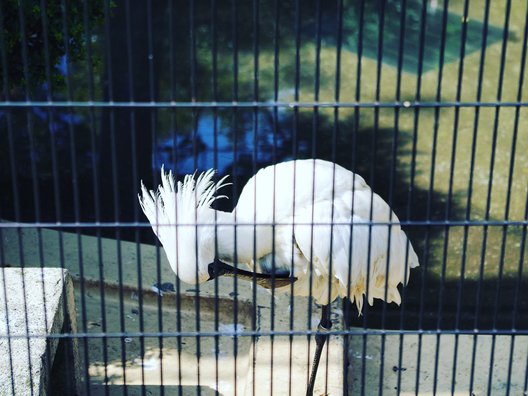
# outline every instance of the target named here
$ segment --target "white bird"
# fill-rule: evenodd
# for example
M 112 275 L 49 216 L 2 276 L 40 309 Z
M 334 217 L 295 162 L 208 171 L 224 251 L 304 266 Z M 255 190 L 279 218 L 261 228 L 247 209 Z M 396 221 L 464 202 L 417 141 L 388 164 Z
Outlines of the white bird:
M 204 282 L 221 275 L 237 276 L 242 279 L 253 280 L 267 288 L 274 287 L 279 291 L 291 291 L 298 296 L 311 296 L 324 308 L 316 340 L 317 347 L 307 394 L 312 394 L 321 351 L 328 336 L 324 331 L 331 328 L 329 304 L 339 296 L 349 298 L 361 313 L 364 295 L 371 306 L 375 298 L 400 304 L 398 285 L 407 283 L 411 268 L 419 266 L 416 253 L 400 226 L 398 218 L 384 200 L 370 189 L 362 177 L 334 163 L 309 159 L 284 162 L 261 169 L 247 183 L 243 189 L 235 209 L 231 213 L 211 209 L 212 202 L 224 196 L 215 196 L 216 192 L 226 185 L 225 177 L 214 183 L 214 169 L 201 174 L 195 179 L 195 175 L 187 175 L 182 182 L 176 183 L 171 172 L 161 171 L 162 183 L 156 192 L 147 190 L 143 184 L 139 200 L 143 210 L 163 246 L 172 269 L 182 281 L 192 284 Z M 246 264 L 251 271 L 238 270 L 239 264 Z

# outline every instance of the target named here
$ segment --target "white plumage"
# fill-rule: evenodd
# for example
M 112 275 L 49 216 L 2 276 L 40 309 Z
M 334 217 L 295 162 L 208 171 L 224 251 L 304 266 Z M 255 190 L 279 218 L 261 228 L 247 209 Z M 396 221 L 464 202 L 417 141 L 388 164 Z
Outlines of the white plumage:
M 241 194 L 235 210 L 231 213 L 212 210 L 210 206 L 216 198 L 214 194 L 225 185 L 225 178 L 213 183 L 214 170 L 210 170 L 197 176 L 187 175 L 182 182 L 175 183 L 172 173 L 161 172 L 162 183 L 157 192 L 149 191 L 143 186 L 139 199 L 142 208 L 164 248 L 171 267 L 182 281 L 190 283 L 204 282 L 209 279 L 208 265 L 217 257 L 224 262 L 246 264 L 252 271 L 270 273 L 275 265 L 275 273 L 287 273 L 298 279 L 293 285 L 293 294 L 301 296 L 312 295 L 319 304 L 326 305 L 339 296 L 351 298 L 361 313 L 364 294 L 368 295 L 369 304 L 376 298 L 400 304 L 400 297 L 397 286 L 407 282 L 410 269 L 419 265 L 415 251 L 399 225 L 399 221 L 386 202 L 370 189 L 362 177 L 330 162 L 319 160 L 295 160 L 263 168 L 247 182 Z M 276 290 L 290 291 L 290 287 L 283 287 Z M 310 294 L 310 275 L 312 279 Z

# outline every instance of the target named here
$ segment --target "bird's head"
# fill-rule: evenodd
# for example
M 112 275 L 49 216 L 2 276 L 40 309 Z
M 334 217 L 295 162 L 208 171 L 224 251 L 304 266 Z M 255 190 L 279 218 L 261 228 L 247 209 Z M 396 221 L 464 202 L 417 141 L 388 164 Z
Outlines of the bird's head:
M 208 265 L 215 260 L 215 212 L 210 205 L 217 199 L 224 197 L 215 195 L 218 190 L 226 185 L 225 177 L 217 182 L 212 181 L 215 173 L 212 169 L 199 175 L 185 175 L 183 182 L 175 182 L 172 172 L 166 173 L 162 166 L 161 175 L 162 183 L 156 192 L 147 190 L 143 184 L 139 199 L 140 204 L 151 225 L 154 232 L 162 244 L 171 267 L 181 281 L 191 284 L 202 283 L 209 279 Z

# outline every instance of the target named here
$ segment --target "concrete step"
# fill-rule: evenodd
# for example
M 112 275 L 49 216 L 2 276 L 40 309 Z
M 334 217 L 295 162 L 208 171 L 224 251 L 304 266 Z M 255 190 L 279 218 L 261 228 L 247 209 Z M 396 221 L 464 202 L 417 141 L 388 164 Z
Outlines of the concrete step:
M 81 381 L 76 338 L 50 338 L 49 335 L 76 332 L 76 318 L 72 280 L 67 271 L 53 268 L 0 268 L 0 395 L 18 395 L 79 394 Z

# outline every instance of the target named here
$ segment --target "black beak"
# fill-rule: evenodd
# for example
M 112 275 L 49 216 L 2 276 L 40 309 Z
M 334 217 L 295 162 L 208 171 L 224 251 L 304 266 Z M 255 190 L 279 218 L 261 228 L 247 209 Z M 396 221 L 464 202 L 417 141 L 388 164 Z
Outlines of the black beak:
M 282 274 L 278 275 L 270 274 L 265 274 L 247 271 L 231 266 L 215 258 L 214 262 L 208 265 L 209 280 L 212 280 L 220 276 L 236 277 L 243 280 L 253 282 L 267 289 L 284 287 L 293 284 L 298 278 Z

